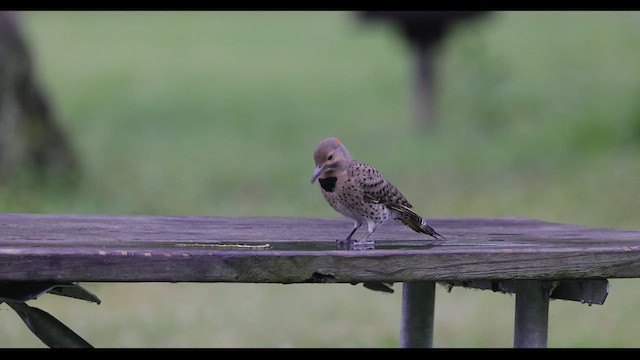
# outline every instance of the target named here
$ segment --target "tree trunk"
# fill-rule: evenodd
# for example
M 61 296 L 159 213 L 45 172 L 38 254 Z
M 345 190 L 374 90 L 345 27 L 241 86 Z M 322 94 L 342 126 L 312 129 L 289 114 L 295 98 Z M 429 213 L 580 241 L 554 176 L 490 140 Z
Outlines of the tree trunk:
M 5 182 L 13 176 L 25 170 L 35 170 L 45 178 L 60 177 L 72 177 L 77 165 L 76 159 L 63 131 L 59 128 L 46 96 L 36 81 L 31 57 L 23 36 L 19 28 L 17 14 L 12 12 L 0 12 L 0 181 Z

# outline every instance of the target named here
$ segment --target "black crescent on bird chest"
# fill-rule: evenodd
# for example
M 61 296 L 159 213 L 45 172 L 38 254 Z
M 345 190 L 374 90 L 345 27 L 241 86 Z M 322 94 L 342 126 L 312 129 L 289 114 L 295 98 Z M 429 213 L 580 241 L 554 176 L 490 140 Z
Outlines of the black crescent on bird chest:
M 329 177 L 327 178 L 321 178 L 320 177 L 319 182 L 322 188 L 323 189 L 328 192 L 333 192 L 335 189 L 337 178 L 335 177 Z

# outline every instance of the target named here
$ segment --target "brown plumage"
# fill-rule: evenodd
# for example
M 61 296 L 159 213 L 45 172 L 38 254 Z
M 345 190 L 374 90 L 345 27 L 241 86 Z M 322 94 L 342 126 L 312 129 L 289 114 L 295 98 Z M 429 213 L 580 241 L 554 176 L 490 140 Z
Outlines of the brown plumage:
M 369 233 L 360 241 L 366 242 L 371 234 L 390 217 L 401 222 L 415 231 L 429 235 L 435 238 L 439 237 L 444 238 L 428 225 L 425 220 L 411 209 L 412 205 L 399 190 L 384 178 L 376 169 L 369 165 L 353 159 L 344 145 L 337 138 L 328 138 L 321 141 L 314 152 L 315 168 L 311 181 L 319 180 L 322 194 L 328 203 L 338 212 L 354 221 L 354 228 L 344 241 L 349 242 L 357 229 L 366 222 Z

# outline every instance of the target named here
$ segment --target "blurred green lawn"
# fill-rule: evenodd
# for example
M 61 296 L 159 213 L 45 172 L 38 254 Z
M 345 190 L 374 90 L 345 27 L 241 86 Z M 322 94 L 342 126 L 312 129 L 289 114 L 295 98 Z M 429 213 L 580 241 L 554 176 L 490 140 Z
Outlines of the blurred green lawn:
M 387 24 L 363 25 L 350 13 L 330 12 L 23 12 L 23 25 L 36 59 L 39 76 L 81 159 L 83 177 L 76 187 L 54 184 L 39 186 L 19 178 L 0 189 L 0 212 L 337 217 L 310 182 L 313 149 L 319 140 L 330 135 L 340 137 L 355 157 L 380 169 L 412 202 L 425 217 L 514 216 L 600 227 L 640 229 L 640 161 L 640 17 L 630 12 L 505 12 L 455 29 L 439 56 L 438 129 L 424 135 L 415 130 L 411 112 L 411 61 L 407 46 Z M 47 295 L 31 303 L 54 314 L 97 347 L 398 347 L 401 287 L 398 283 L 390 296 L 346 284 L 318 285 L 184 284 L 84 284 L 104 301 L 101 306 Z M 638 280 L 611 280 L 610 296 L 602 307 L 555 300 L 550 307 L 549 347 L 638 347 L 640 287 Z M 438 287 L 434 347 L 512 347 L 514 296 L 455 288 L 450 294 Z M 38 347 L 43 346 L 5 305 L 0 305 L 0 347 Z

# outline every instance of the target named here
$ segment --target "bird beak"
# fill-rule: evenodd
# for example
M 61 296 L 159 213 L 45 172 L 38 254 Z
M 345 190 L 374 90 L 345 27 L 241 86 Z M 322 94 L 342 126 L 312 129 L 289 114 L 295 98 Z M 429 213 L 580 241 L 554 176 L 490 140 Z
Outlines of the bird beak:
M 312 185 L 316 180 L 323 172 L 325 170 L 325 166 L 316 166 L 314 170 L 311 180 Z

